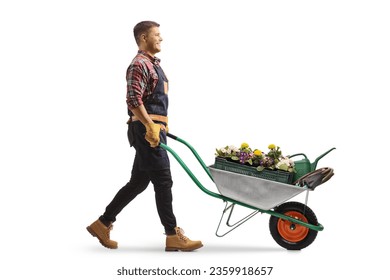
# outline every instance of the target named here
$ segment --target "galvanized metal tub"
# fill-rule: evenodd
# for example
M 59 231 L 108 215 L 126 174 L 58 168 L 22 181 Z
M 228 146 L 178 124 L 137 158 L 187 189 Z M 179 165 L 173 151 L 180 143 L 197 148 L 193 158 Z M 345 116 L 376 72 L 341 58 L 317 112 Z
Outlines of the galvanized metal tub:
M 217 188 L 221 195 L 263 210 L 269 210 L 308 189 L 297 186 L 263 179 L 259 178 L 226 171 L 214 168 L 211 165 L 209 168 Z

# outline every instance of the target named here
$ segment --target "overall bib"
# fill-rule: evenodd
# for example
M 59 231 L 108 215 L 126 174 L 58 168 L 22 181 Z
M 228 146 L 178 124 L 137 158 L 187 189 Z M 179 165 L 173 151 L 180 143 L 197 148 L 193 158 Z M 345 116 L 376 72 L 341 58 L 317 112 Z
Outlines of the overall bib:
M 155 170 L 168 169 L 170 168 L 170 164 L 167 151 L 159 147 L 151 148 L 149 143 L 145 140 L 146 129 L 140 121 L 134 121 L 129 124 L 128 136 L 131 147 L 132 145 L 136 150 L 138 159 L 137 160 L 140 170 Z M 147 97 L 144 101 L 144 106 L 148 114 L 167 116 L 168 112 L 168 81 L 161 67 L 155 65 L 155 69 L 159 77 L 158 82 L 152 94 Z M 165 131 L 160 130 L 160 141 L 166 145 L 167 140 Z M 166 123 L 154 121 L 157 123 L 161 123 L 166 126 Z M 130 117 L 132 117 L 132 113 L 130 111 Z

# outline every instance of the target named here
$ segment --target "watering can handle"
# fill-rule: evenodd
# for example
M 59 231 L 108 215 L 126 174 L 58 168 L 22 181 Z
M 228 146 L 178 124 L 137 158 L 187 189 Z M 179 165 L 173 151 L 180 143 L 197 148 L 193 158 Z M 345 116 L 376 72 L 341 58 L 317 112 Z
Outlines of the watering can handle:
M 296 153 L 298 154 L 295 154 L 287 156 L 288 158 L 292 158 L 293 157 L 302 155 L 303 156 L 307 159 L 307 156 L 305 154 L 301 153 Z

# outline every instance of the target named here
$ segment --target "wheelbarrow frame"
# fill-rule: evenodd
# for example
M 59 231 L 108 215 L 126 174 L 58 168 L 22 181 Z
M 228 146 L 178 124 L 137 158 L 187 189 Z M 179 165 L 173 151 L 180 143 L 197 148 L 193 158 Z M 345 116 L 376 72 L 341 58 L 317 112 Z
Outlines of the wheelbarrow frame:
M 198 186 L 200 190 L 212 197 L 223 200 L 226 203 L 216 233 L 217 236 L 221 237 L 225 235 L 259 213 L 264 213 L 290 222 L 296 224 L 301 225 L 309 229 L 316 231 L 322 231 L 324 228 L 322 224 L 311 224 L 287 215 L 278 212 L 272 209 L 267 210 L 259 208 L 255 206 L 244 203 L 218 193 L 211 191 L 205 187 L 203 185 L 174 150 L 165 144 L 160 142 L 160 147 L 169 152 L 178 162 L 194 183 Z M 188 142 L 168 132 L 167 136 L 183 144 L 190 149 L 192 153 L 210 178 L 214 183 L 214 179 L 209 169 L 197 152 Z M 233 224 L 229 224 L 235 204 L 254 210 L 252 213 Z M 220 226 L 225 214 L 228 214 L 228 218 L 226 224 L 233 228 L 223 234 L 218 233 Z M 305 206 L 307 205 L 308 195 L 311 190 L 307 186 L 303 186 L 304 191 L 306 191 L 306 197 Z M 302 155 L 306 156 L 303 154 L 297 154 L 293 156 Z M 333 148 L 326 153 L 328 153 L 335 148 Z M 319 157 L 315 163 L 316 165 L 319 159 Z

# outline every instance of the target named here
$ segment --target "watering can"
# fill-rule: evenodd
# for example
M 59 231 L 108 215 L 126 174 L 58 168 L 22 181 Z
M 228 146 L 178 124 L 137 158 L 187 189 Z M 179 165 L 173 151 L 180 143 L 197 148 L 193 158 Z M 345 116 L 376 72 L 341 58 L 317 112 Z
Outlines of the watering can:
M 316 158 L 314 162 L 311 163 L 310 161 L 305 154 L 301 153 L 295 154 L 288 156 L 291 160 L 292 157 L 299 156 L 303 156 L 304 158 L 300 160 L 294 161 L 296 173 L 294 173 L 294 175 L 293 182 L 294 182 L 308 173 L 313 171 L 316 170 L 317 165 L 320 159 L 336 148 L 332 148 Z

